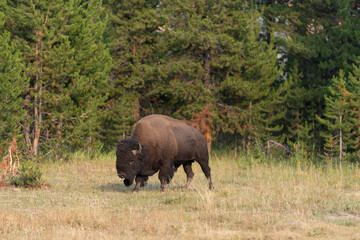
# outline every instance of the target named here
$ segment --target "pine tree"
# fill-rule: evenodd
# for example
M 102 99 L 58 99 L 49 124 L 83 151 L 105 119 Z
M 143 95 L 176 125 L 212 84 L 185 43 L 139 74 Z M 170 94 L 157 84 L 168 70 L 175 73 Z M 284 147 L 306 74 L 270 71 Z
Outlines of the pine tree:
M 115 146 L 114 143 L 131 132 L 131 128 L 141 115 L 146 115 L 152 112 L 152 106 L 150 100 L 146 96 L 149 89 L 152 79 L 149 74 L 158 63 L 157 55 L 161 29 L 165 23 L 165 17 L 159 11 L 160 1 L 139 0 L 129 1 L 108 0 L 103 3 L 108 8 L 109 14 L 109 22 L 107 30 L 106 39 L 110 46 L 111 54 L 114 60 L 114 64 L 111 72 L 110 83 L 106 90 L 109 94 L 106 104 L 106 111 L 102 118 L 102 125 L 104 129 L 103 136 L 103 141 L 107 149 L 111 149 Z
M 276 90 L 280 83 L 275 81 L 281 75 L 281 69 L 277 67 L 277 52 L 272 41 L 268 43 L 262 39 L 261 26 L 261 14 L 256 7 L 250 6 L 248 1 L 225 1 L 219 2 L 195 0 L 185 1 L 163 1 L 160 7 L 168 18 L 158 46 L 162 51 L 158 53 L 158 59 L 157 66 L 150 69 L 148 77 L 150 85 L 146 96 L 151 104 L 156 107 L 154 112 L 174 115 L 179 118 L 191 119 L 194 113 L 199 113 L 204 110 L 206 105 L 213 102 L 215 114 L 211 116 L 221 129 L 220 131 L 240 134 L 245 140 L 244 147 L 248 148 L 251 143 L 264 139 L 281 131 L 280 119 L 285 117 L 283 109 L 277 108 L 284 99 Z
M 19 141 L 20 137 L 21 124 L 23 121 L 26 113 L 22 107 L 22 99 L 21 97 L 24 93 L 29 83 L 27 77 L 23 75 L 24 63 L 22 57 L 15 43 L 11 41 L 10 34 L 7 30 L 4 29 L 4 13 L 0 12 L 0 138 L 4 144 L 4 145 L 12 139 L 15 138 Z M 6 146 L 3 146 L 6 150 Z
M 240 52 L 236 54 L 237 62 L 233 62 L 235 68 L 228 72 L 226 77 L 221 84 L 221 91 L 223 100 L 229 107 L 225 108 L 226 114 L 233 129 L 242 136 L 243 140 L 242 142 L 244 150 L 248 153 L 251 142 L 256 142 L 265 141 L 271 138 L 276 138 L 281 136 L 280 132 L 282 128 L 280 119 L 285 118 L 285 109 L 283 108 L 285 99 L 281 94 L 285 89 L 283 84 L 276 80 L 281 78 L 281 68 L 278 67 L 277 58 L 277 50 L 274 46 L 274 42 L 270 40 L 268 44 L 262 37 L 262 28 L 261 13 L 255 8 L 250 6 L 244 5 L 247 10 L 243 12 L 244 26 L 247 26 L 242 34 L 237 36 L 236 40 L 239 44 Z
M 147 95 L 149 102 L 158 106 L 158 112 L 173 115 L 179 118 L 191 119 L 194 113 L 198 113 L 204 110 L 206 105 L 210 103 L 213 99 L 212 90 L 214 83 L 214 75 L 212 66 L 219 56 L 224 36 L 221 25 L 216 26 L 218 14 L 221 14 L 221 3 L 211 2 L 207 2 L 196 0 L 188 0 L 186 1 L 163 1 L 162 10 L 168 18 L 161 36 L 162 40 L 160 43 L 159 62 L 157 67 L 153 69 L 150 77 L 152 81 Z M 152 103 L 152 99 L 159 99 L 156 103 Z
M 287 79 L 285 81 L 288 86 L 287 87 L 285 105 L 286 117 L 281 120 L 284 127 L 282 133 L 286 140 L 287 144 L 293 148 L 293 151 L 301 153 L 301 155 L 306 156 L 306 159 L 310 158 L 314 161 L 317 156 L 316 141 L 316 126 L 318 122 L 315 117 L 315 112 L 312 107 L 308 104 L 311 100 L 312 96 L 301 84 L 301 79 L 302 73 L 299 73 L 295 65 L 293 72 L 287 72 Z M 310 107 L 313 111 L 309 110 Z
M 333 78 L 333 84 L 329 87 L 329 91 L 331 95 L 325 97 L 325 102 L 326 106 L 324 114 L 324 118 L 317 117 L 319 122 L 327 127 L 328 131 L 326 138 L 326 146 L 334 145 L 331 143 L 338 140 L 338 145 L 335 151 L 338 154 L 339 166 L 341 170 L 344 152 L 347 152 L 347 147 L 352 145 L 352 138 L 351 134 L 352 126 L 352 117 L 350 104 L 351 104 L 350 98 L 351 96 L 347 87 L 346 78 L 344 72 L 340 70 L 339 76 Z
M 315 115 L 324 116 L 325 95 L 329 94 L 327 88 L 331 83 L 333 76 L 337 76 L 340 69 L 343 69 L 347 75 L 352 69 L 352 65 L 360 54 L 360 50 L 357 45 L 360 39 L 360 19 L 358 16 L 358 3 L 353 0 L 345 0 L 323 1 L 314 0 L 298 1 L 287 0 L 281 1 L 274 1 L 265 1 L 266 6 L 264 15 L 267 25 L 271 31 L 275 31 L 277 38 L 277 46 L 282 54 L 282 59 L 285 64 L 285 73 L 290 74 L 296 70 L 300 73 L 296 81 L 297 89 L 302 89 L 306 94 L 306 98 L 299 98 L 298 103 L 302 102 L 304 108 L 299 108 L 302 118 L 294 118 L 289 117 L 289 120 L 298 121 L 301 126 L 308 122 L 313 122 L 313 141 L 308 145 L 316 145 L 315 151 L 321 151 L 323 144 L 323 140 L 319 133 L 324 130 L 317 120 L 315 122 Z M 291 139 L 291 135 L 287 136 Z
M 57 1 L 32 0 L 30 1 L 12 1 L 1 5 L 0 12 L 5 12 L 5 26 L 11 34 L 12 40 L 18 43 L 17 47 L 23 54 L 25 65 L 24 71 L 29 79 L 30 83 L 25 93 L 23 107 L 27 111 L 22 130 L 30 155 L 36 156 L 40 150 L 46 151 L 79 148 L 84 149 L 99 146 L 99 118 L 98 109 L 104 104 L 105 96 L 99 91 L 106 86 L 111 60 L 103 40 L 106 23 L 101 5 L 95 1 L 84 2 L 75 0 L 65 2 Z
M 349 95 L 350 101 L 350 114 L 352 117 L 351 121 L 352 125 L 351 133 L 353 142 L 351 144 L 348 148 L 350 149 L 351 153 L 351 160 L 355 161 L 359 161 L 360 157 L 359 158 L 360 148 L 360 93 L 360 68 L 358 64 L 360 62 L 358 61 L 357 65 L 353 65 L 353 70 L 349 74 L 347 78 L 347 88 L 349 89 L 350 97 Z
M 339 145 L 339 143 L 338 139 L 334 138 L 335 137 L 331 134 L 327 134 L 322 137 L 324 137 L 326 142 L 325 141 L 324 147 L 325 163 L 326 163 L 330 160 L 331 164 L 334 160 L 334 158 L 337 154 L 337 150 Z

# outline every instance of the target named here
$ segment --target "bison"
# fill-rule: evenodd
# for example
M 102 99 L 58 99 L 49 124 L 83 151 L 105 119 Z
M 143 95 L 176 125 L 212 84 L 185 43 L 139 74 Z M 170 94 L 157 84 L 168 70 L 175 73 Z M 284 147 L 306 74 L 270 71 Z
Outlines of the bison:
M 167 116 L 154 114 L 144 117 L 135 124 L 131 138 L 124 139 L 117 143 L 116 160 L 116 167 L 118 175 L 127 187 L 133 184 L 135 178 L 136 184 L 133 191 L 139 191 L 140 187 L 144 186 L 149 177 L 159 171 L 158 177 L 161 183 L 161 191 L 165 191 L 165 185 L 169 183 L 178 167 L 182 165 L 187 177 L 186 188 L 188 188 L 194 175 L 192 168 L 192 162 L 197 161 L 201 167 L 208 181 L 209 188 L 213 190 L 209 164 L 209 158 L 206 139 L 198 130 L 188 125 L 184 122 Z

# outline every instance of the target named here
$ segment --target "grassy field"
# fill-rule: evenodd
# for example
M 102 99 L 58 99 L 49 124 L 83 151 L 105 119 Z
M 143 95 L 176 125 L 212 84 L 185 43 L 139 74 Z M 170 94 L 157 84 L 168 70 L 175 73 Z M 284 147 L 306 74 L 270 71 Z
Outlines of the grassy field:
M 75 155 L 71 161 L 45 164 L 41 165 L 45 180 L 52 186 L 48 189 L 32 190 L 9 188 L 0 188 L 0 239 L 360 239 L 360 171 L 356 168 L 345 167 L 343 175 L 332 168 L 322 169 L 314 167 L 300 168 L 283 163 L 271 164 L 260 164 L 255 161 L 225 157 L 212 157 L 211 164 L 215 191 L 207 190 L 207 182 L 198 165 L 193 164 L 195 175 L 191 190 L 183 189 L 186 177 L 181 167 L 164 194 L 159 191 L 160 185 L 156 175 L 151 177 L 147 186 L 138 193 L 134 194 L 120 182 L 115 169 L 115 157 L 111 155 L 92 158 L 82 155 Z

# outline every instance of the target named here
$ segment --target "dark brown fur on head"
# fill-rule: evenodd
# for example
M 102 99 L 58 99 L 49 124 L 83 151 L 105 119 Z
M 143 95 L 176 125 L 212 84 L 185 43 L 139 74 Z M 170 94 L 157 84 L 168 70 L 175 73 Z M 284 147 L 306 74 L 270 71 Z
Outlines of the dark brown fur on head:
M 123 180 L 125 185 L 128 186 L 132 185 L 136 176 L 139 171 L 142 160 L 144 156 L 144 149 L 142 149 L 141 144 L 137 140 L 132 138 L 127 138 L 129 139 L 124 139 L 120 141 L 117 145 L 116 158 L 116 167 L 118 175 Z

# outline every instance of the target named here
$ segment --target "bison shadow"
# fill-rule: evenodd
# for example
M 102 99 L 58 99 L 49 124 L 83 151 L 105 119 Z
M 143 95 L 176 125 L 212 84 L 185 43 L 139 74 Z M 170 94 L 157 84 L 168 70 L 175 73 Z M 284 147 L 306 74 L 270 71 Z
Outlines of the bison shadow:
M 127 192 L 131 193 L 135 185 L 131 185 L 130 187 L 126 187 L 123 183 L 107 183 L 109 184 L 104 184 L 97 187 L 94 187 L 98 190 L 106 192 L 122 192 L 126 193 Z M 159 191 L 160 193 L 160 183 L 149 183 L 142 187 L 139 192 L 146 191 Z M 186 190 L 185 187 L 185 186 L 171 184 L 166 187 L 166 190 L 170 191 L 177 190 Z

